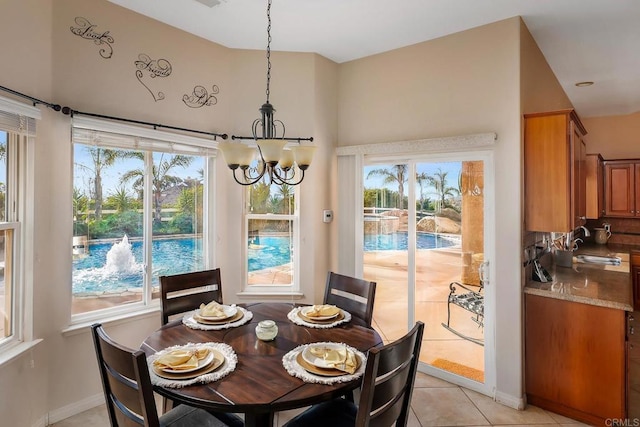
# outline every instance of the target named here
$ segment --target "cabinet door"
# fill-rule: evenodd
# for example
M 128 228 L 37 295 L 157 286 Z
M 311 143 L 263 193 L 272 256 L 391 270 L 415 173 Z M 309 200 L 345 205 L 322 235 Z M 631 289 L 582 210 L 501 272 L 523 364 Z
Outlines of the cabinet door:
M 526 117 L 525 124 L 525 213 L 526 229 L 532 231 L 567 232 L 572 229 L 573 215 L 571 207 L 572 196 L 571 185 L 572 150 L 569 140 L 569 122 L 566 114 L 549 115 Z
M 634 200 L 635 202 L 633 207 L 634 211 L 634 216 L 640 216 L 640 163 L 636 163 L 635 166 L 635 189 Z
M 590 219 L 597 219 L 604 214 L 604 183 L 602 157 L 598 154 L 587 154 L 586 157 L 586 217 Z
M 634 310 L 640 310 L 640 254 L 632 254 L 632 267 L 631 271 L 632 275 L 632 282 L 633 302 Z
M 640 310 L 640 266 L 635 266 L 632 268 L 633 292 L 633 298 L 634 310 Z
M 605 425 L 605 418 L 623 418 L 625 414 L 626 393 L 626 312 L 619 310 L 534 295 L 525 294 L 525 383 L 528 403 L 593 425 Z
M 573 121 L 571 122 L 572 140 L 571 142 L 573 151 L 572 156 L 572 182 L 571 186 L 572 208 L 572 230 L 586 223 L 586 146 L 581 133 Z
M 631 217 L 635 215 L 635 164 L 627 162 L 605 162 L 605 216 Z

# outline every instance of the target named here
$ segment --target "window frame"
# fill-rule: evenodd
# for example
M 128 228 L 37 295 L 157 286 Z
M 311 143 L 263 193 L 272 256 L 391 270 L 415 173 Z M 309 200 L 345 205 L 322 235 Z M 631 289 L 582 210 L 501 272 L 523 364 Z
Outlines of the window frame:
M 282 214 L 266 213 L 262 214 L 250 213 L 249 191 L 243 192 L 244 207 L 243 234 L 244 242 L 248 242 L 249 236 L 249 221 L 254 219 L 277 220 L 292 220 L 293 236 L 292 260 L 293 266 L 293 270 L 292 283 L 287 285 L 259 284 L 249 285 L 249 271 L 248 246 L 244 244 L 242 248 L 243 260 L 243 284 L 241 292 L 237 295 L 246 296 L 286 296 L 297 297 L 301 295 L 300 276 L 300 198 L 301 196 L 297 186 L 293 186 L 293 199 L 294 197 L 293 213 L 289 214 Z
M 36 132 L 36 122 L 42 118 L 39 108 L 0 96 L 0 131 L 7 133 L 6 168 L 7 175 L 5 206 L 11 206 L 4 221 L 0 223 L 0 230 L 12 230 L 12 307 L 12 334 L 5 338 L 0 339 L 0 365 L 6 362 L 39 343 L 41 339 L 33 339 L 33 244 L 29 245 L 26 241 L 33 241 L 34 221 L 34 199 L 35 157 L 34 148 Z
M 153 218 L 149 214 L 153 209 L 152 175 L 154 153 L 182 154 L 192 156 L 200 156 L 204 158 L 204 172 L 203 179 L 204 191 L 203 210 L 204 214 L 203 223 L 204 230 L 202 234 L 204 269 L 211 268 L 215 263 L 215 224 L 214 193 L 215 183 L 211 180 L 215 175 L 215 161 L 217 150 L 211 140 L 120 123 L 83 117 L 74 117 L 72 130 L 78 130 L 77 134 L 72 131 L 72 145 L 80 144 L 84 146 L 92 146 L 85 141 L 75 139 L 76 134 L 82 137 L 91 132 L 104 136 L 104 143 L 93 145 L 102 148 L 125 150 L 136 150 L 144 153 L 143 209 L 147 214 L 143 215 L 143 288 L 141 300 L 113 307 L 80 313 L 70 315 L 70 330 L 97 321 L 111 321 L 160 310 L 160 299 L 152 299 L 152 260 L 151 247 L 153 240 Z M 118 134 L 132 142 L 118 143 Z M 70 150 L 73 156 L 74 150 Z M 74 268 L 70 265 L 70 271 Z

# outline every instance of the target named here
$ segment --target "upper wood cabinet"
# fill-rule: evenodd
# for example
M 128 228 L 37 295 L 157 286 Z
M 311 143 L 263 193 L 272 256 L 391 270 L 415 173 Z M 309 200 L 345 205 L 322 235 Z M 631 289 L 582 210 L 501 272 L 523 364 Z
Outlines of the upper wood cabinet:
M 605 209 L 605 216 L 618 217 L 636 217 L 640 216 L 640 160 L 613 160 L 611 161 L 604 161 L 604 187 Z
M 528 231 L 569 232 L 586 223 L 586 149 L 584 138 L 586 131 L 574 110 L 562 110 L 553 112 L 529 114 L 525 115 L 524 131 L 525 217 L 525 226 Z
M 589 219 L 597 219 L 605 214 L 604 203 L 604 170 L 603 159 L 600 154 L 587 154 L 586 157 L 586 217 Z

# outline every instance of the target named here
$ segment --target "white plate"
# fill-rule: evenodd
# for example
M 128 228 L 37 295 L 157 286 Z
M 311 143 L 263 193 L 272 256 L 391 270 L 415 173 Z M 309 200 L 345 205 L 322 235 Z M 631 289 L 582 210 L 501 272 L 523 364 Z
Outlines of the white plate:
M 229 318 L 233 316 L 237 313 L 238 310 L 236 306 L 221 305 L 222 308 L 224 312 L 224 315 L 220 316 L 205 316 L 201 314 L 200 310 L 199 309 L 197 313 L 199 317 L 205 320 L 209 320 L 213 321 L 218 320 L 223 320 Z
M 337 310 L 339 311 L 335 314 L 327 316 L 309 316 L 308 313 L 313 310 L 313 306 L 306 306 L 308 307 L 304 307 L 300 310 L 302 314 L 310 319 L 315 320 L 328 320 L 337 317 L 340 312 L 340 309 Z
M 306 347 L 302 353 L 302 358 L 308 363 L 315 366 L 321 368 L 328 369 L 335 368 L 332 365 L 327 363 L 322 357 L 318 357 L 311 353 L 311 348 L 325 348 L 335 350 L 341 350 L 345 349 L 345 345 L 340 343 L 326 343 L 322 344 L 313 344 Z
M 209 354 L 203 359 L 198 361 L 198 366 L 194 368 L 187 369 L 183 369 L 163 368 L 159 368 L 163 371 L 169 373 L 187 373 L 199 370 L 208 365 L 214 360 L 215 356 L 213 351 L 209 348 Z

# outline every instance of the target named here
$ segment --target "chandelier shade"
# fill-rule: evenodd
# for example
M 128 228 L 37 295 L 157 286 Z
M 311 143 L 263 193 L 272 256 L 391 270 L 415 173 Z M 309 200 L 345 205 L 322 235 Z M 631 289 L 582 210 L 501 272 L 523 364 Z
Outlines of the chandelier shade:
M 232 135 L 232 142 L 222 141 L 218 146 L 222 152 L 227 165 L 233 172 L 233 176 L 236 182 L 242 185 L 252 185 L 264 179 L 268 184 L 287 185 L 299 185 L 304 178 L 305 171 L 309 168 L 316 147 L 312 145 L 302 145 L 303 141 L 313 142 L 313 137 L 302 138 L 298 137 L 294 138 L 285 137 L 285 127 L 283 122 L 274 118 L 275 109 L 269 101 L 270 91 L 271 65 L 270 55 L 271 51 L 271 0 L 268 0 L 267 13 L 268 22 L 267 31 L 267 47 L 266 51 L 267 67 L 266 101 L 259 109 L 261 116 L 252 123 L 252 136 L 248 137 Z M 245 144 L 242 140 L 251 141 Z

